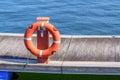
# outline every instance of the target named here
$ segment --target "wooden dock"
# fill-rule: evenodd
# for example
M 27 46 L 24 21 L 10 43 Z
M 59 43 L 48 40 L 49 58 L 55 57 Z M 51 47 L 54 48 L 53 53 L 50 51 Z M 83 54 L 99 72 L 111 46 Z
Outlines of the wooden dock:
M 83 36 L 77 35 L 79 36 L 69 35 L 61 35 L 61 45 L 59 50 L 55 54 L 51 56 L 48 64 L 45 64 L 37 63 L 36 57 L 33 55 L 25 48 L 23 40 L 23 34 L 4 33 L 0 33 L 0 70 L 5 71 L 24 72 L 32 72 L 47 73 L 51 73 L 70 74 L 120 74 L 120 36 Z M 36 37 L 34 34 L 32 40 L 35 46 L 36 46 Z M 50 39 L 50 44 L 52 41 L 50 37 Z

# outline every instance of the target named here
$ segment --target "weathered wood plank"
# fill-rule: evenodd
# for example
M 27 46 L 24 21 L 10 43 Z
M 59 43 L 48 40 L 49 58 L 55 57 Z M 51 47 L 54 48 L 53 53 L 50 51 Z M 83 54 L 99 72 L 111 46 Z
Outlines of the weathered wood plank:
M 72 38 L 72 40 L 69 48 L 65 57 L 65 60 L 68 61 L 120 61 L 116 58 L 117 56 L 115 55 L 120 53 L 119 51 L 120 45 L 119 47 L 120 41 L 120 39 L 118 38 Z
M 91 62 L 93 61 L 89 62 L 91 61 L 87 62 L 83 61 L 84 62 L 80 61 L 64 61 L 63 66 L 62 64 L 62 68 L 63 74 L 70 74 L 68 73 L 73 74 L 120 74 L 120 62 L 116 62 L 118 63 L 114 62 Z
M 12 71 L 19 72 L 27 72 L 42 73 L 52 73 L 67 74 L 115 74 L 120 75 L 120 62 L 98 62 L 86 61 L 88 62 L 84 61 L 63 61 L 65 62 L 59 61 L 51 61 L 47 64 L 33 63 L 31 63 L 31 60 L 28 64 L 19 62 L 18 64 L 16 60 L 16 62 L 6 61 L 0 61 L 0 70 L 5 71 L 10 71 L 14 72 Z
M 61 63 L 63 62 L 59 61 L 59 62 L 54 61 L 50 61 L 49 64 L 34 63 L 33 64 L 33 60 L 31 64 L 31 60 L 29 63 L 22 63 L 24 62 L 20 63 L 22 62 L 17 63 L 17 62 L 18 61 L 14 62 L 13 61 L 9 59 L 11 61 L 0 61 L 0 70 L 5 71 L 10 71 L 14 72 L 12 71 L 19 72 L 37 72 L 41 73 L 39 72 L 48 73 L 61 73 Z
M 50 57 L 50 60 L 60 61 L 64 60 L 65 61 L 115 61 L 119 62 L 120 60 L 120 36 L 74 36 L 68 35 L 70 36 L 63 36 L 65 35 L 61 36 L 61 45 L 59 50 L 55 54 Z M 0 56 L 1 58 L 5 57 L 7 58 L 11 57 L 16 58 L 26 58 L 35 59 L 37 58 L 28 51 L 27 50 L 24 45 L 23 38 L 23 34 L 1 34 L 0 37 Z M 32 39 L 33 42 L 36 47 L 36 39 L 35 35 Z M 52 43 L 51 37 L 50 40 Z

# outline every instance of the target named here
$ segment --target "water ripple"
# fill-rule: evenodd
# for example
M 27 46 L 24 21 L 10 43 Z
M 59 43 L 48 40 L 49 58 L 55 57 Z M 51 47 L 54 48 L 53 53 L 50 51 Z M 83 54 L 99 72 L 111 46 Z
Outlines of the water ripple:
M 35 22 L 36 17 L 39 16 L 47 16 L 51 18 L 50 21 L 53 24 L 59 29 L 61 34 L 75 34 L 86 35 L 84 34 L 91 35 L 120 35 L 120 1 L 118 0 L 76 0 L 68 1 L 70 0 L 47 0 L 49 1 L 43 0 L 1 0 L 0 3 L 0 21 L 1 25 L 0 28 L 0 32 L 7 32 L 24 33 L 25 29 L 32 23 Z

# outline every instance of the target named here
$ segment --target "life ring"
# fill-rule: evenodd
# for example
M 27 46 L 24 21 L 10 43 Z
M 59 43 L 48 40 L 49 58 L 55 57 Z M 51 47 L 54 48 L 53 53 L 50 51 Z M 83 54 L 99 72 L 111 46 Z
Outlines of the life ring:
M 51 24 L 47 22 L 37 22 L 33 23 L 30 27 L 29 26 L 25 33 L 24 36 L 24 43 L 27 49 L 34 55 L 38 57 L 47 57 L 51 55 L 58 50 L 58 49 L 60 45 L 60 35 L 58 30 Z M 43 50 L 38 49 L 35 47 L 34 46 L 31 40 L 32 40 L 32 36 L 34 32 L 38 30 L 39 27 L 42 27 L 43 25 L 46 29 L 47 30 L 52 34 L 53 42 L 51 46 L 51 47 L 48 48 Z

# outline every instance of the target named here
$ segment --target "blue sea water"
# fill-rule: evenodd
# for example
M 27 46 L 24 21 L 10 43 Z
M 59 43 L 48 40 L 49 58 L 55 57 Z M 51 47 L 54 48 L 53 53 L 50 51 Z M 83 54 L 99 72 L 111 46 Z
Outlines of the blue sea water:
M 57 27 L 61 34 L 78 35 L 120 35 L 120 0 L 0 0 L 0 32 L 20 33 L 24 33 L 27 27 L 31 24 L 36 21 L 36 17 L 41 16 L 46 16 L 50 17 L 50 23 L 51 23 Z

